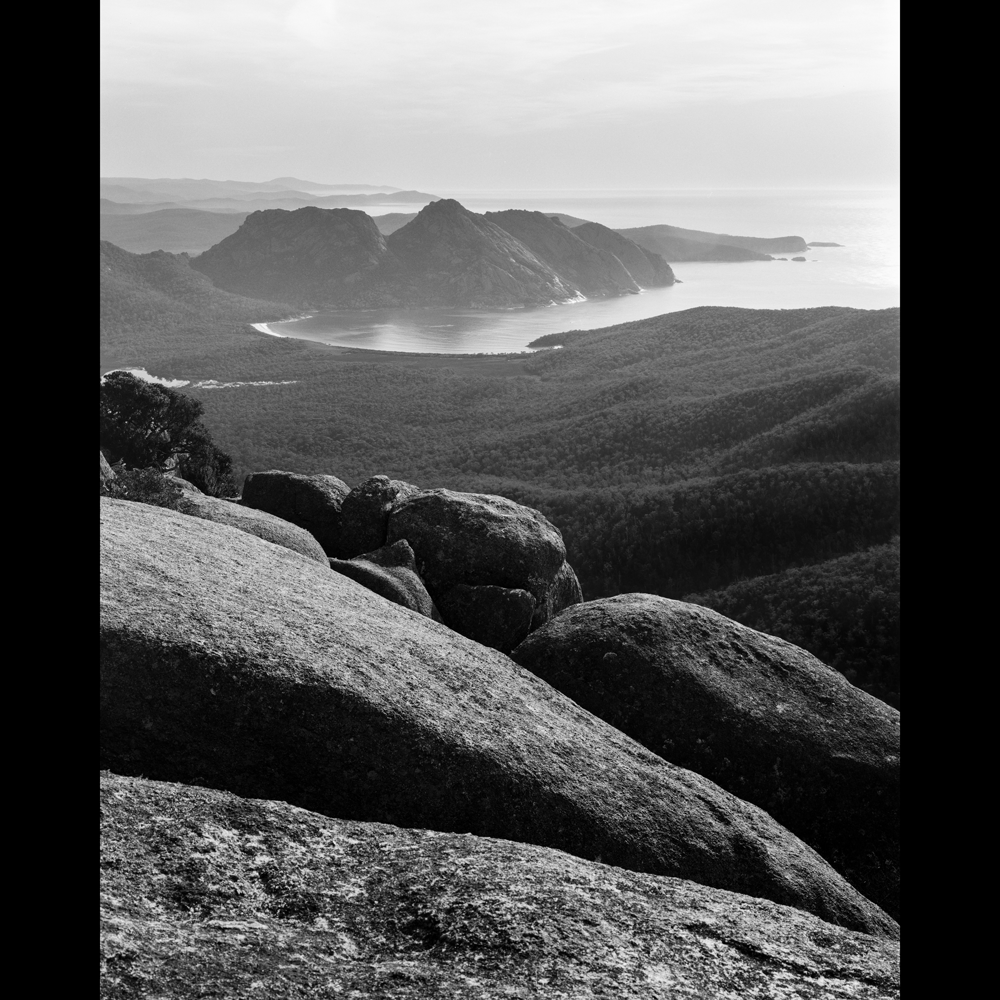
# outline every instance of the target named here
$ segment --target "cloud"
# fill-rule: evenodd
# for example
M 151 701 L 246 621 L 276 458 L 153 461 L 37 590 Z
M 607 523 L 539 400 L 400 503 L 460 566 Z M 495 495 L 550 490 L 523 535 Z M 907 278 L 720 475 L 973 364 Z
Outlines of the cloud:
M 308 130 L 365 130 L 398 137 L 439 130 L 483 137 L 556 129 L 586 127 L 706 106 L 738 106 L 765 101 L 827 99 L 850 94 L 888 93 L 897 89 L 897 5 L 894 0 L 843 0 L 824 4 L 790 0 L 475 0 L 104 0 L 102 7 L 102 68 L 105 122 L 114 125 L 116 146 L 126 145 L 129 128 L 141 142 L 156 141 L 157 117 L 170 121 L 173 142 L 186 116 L 198 133 L 226 132 L 225 145 L 240 146 L 233 123 L 243 128 L 249 145 L 293 145 L 311 142 Z

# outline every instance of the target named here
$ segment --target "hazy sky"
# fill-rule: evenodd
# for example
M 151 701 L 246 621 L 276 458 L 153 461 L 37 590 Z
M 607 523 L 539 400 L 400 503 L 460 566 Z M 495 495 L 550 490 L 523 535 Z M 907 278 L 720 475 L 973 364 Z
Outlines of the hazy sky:
M 321 182 L 388 184 L 440 193 L 481 188 L 616 188 L 884 185 L 896 183 L 898 167 L 898 4 L 893 0 L 322 0 L 104 0 L 102 7 L 102 175 L 262 180 L 289 174 Z

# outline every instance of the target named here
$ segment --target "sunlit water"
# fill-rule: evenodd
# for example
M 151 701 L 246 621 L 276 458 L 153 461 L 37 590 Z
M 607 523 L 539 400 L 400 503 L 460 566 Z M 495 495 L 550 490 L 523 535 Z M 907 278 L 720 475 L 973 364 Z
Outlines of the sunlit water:
M 876 309 L 899 305 L 899 232 L 897 196 L 886 191 L 793 191 L 695 192 L 618 194 L 595 192 L 449 192 L 473 212 L 518 208 L 563 213 L 618 228 L 663 224 L 735 235 L 767 237 L 798 235 L 807 241 L 840 242 L 841 247 L 812 247 L 800 254 L 806 261 L 759 261 L 735 263 L 673 263 L 679 284 L 634 295 L 555 306 L 497 312 L 450 309 L 403 309 L 347 310 L 317 314 L 306 319 L 269 325 L 273 333 L 337 345 L 378 350 L 427 353 L 484 353 L 522 351 L 538 336 L 576 329 L 593 329 L 704 305 L 781 309 L 834 305 Z

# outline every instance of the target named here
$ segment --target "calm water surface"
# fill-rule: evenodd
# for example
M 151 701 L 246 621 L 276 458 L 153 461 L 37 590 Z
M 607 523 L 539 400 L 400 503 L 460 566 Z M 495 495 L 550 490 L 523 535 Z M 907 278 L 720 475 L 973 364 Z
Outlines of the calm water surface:
M 485 353 L 523 351 L 529 342 L 544 334 L 603 327 L 703 305 L 736 306 L 754 308 L 795 308 L 832 305 L 879 309 L 899 305 L 899 228 L 897 194 L 883 191 L 687 192 L 600 192 L 449 192 L 473 212 L 515 208 L 564 213 L 617 228 L 664 224 L 736 235 L 769 237 L 799 235 L 807 241 L 840 242 L 842 247 L 815 247 L 803 252 L 807 262 L 673 263 L 678 285 L 617 298 L 502 312 L 444 309 L 346 310 L 317 314 L 306 319 L 268 325 L 277 334 L 343 346 L 420 353 Z

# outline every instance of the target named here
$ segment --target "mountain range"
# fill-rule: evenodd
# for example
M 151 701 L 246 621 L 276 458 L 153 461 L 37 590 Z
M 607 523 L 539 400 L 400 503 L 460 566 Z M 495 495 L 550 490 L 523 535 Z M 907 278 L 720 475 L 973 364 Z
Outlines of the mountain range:
M 358 184 L 329 185 L 286 176 L 265 182 L 221 181 L 202 179 L 158 179 L 110 177 L 100 179 L 101 215 L 133 215 L 172 209 L 193 209 L 210 212 L 241 214 L 260 208 L 280 208 L 291 210 L 312 205 L 326 208 L 396 205 L 423 205 L 435 200 L 437 195 L 385 186 Z M 171 249 L 161 245 L 149 249 Z M 185 246 L 184 250 L 194 250 L 195 246 Z
M 428 204 L 409 222 L 384 237 L 370 215 L 349 209 L 306 208 L 291 212 L 272 210 L 249 214 L 238 231 L 192 260 L 191 266 L 209 277 L 218 288 L 239 294 L 313 307 L 326 306 L 357 308 L 443 305 L 469 308 L 500 309 L 639 292 L 641 286 L 608 245 L 640 265 L 645 286 L 672 284 L 675 278 L 663 258 L 594 223 L 581 235 L 540 212 L 510 211 L 477 215 L 450 198 Z
M 131 252 L 146 253 L 155 250 L 196 254 L 207 250 L 238 230 L 250 212 L 265 209 L 296 210 L 303 207 L 350 208 L 381 212 L 372 217 L 384 237 L 414 220 L 416 211 L 381 211 L 386 208 L 426 205 L 441 199 L 436 195 L 381 186 L 359 184 L 329 185 L 287 176 L 262 183 L 181 179 L 101 178 L 101 240 L 107 240 Z M 669 262 L 708 261 L 730 262 L 771 259 L 769 254 L 805 251 L 807 244 L 801 237 L 760 238 L 720 234 L 665 225 L 616 230 L 621 236 Z M 630 265 L 623 260 L 635 281 L 644 286 L 655 282 L 656 267 L 650 273 L 636 256 Z M 593 223 L 577 217 L 556 213 L 545 213 L 572 231 Z M 489 216 L 504 216 L 512 227 L 518 224 L 509 211 L 485 213 Z M 592 245 L 619 254 L 605 239 Z

